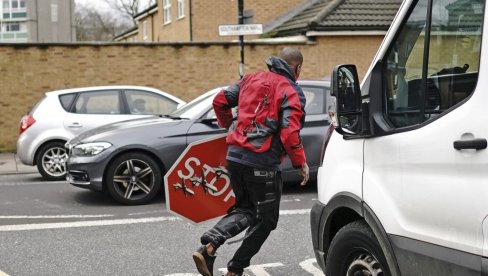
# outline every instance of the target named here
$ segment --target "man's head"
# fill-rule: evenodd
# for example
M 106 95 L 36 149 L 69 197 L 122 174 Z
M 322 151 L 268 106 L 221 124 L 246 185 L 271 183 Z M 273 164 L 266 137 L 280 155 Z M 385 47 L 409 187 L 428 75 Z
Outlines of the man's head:
M 285 47 L 278 56 L 289 64 L 295 75 L 295 79 L 298 79 L 299 76 L 301 71 L 301 67 L 303 62 L 303 57 L 299 49 L 296 48 L 286 47 Z

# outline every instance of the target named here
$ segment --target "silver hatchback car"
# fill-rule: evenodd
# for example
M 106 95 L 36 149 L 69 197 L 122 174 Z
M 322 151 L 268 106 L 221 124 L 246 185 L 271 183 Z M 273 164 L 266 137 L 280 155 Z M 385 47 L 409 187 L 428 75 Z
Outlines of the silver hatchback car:
M 66 161 L 67 157 L 64 145 L 68 140 L 85 131 L 103 125 L 115 122 L 164 114 L 168 114 L 174 111 L 186 102 L 168 93 L 150 87 L 134 86 L 98 86 L 54 91 L 45 93 L 45 97 L 38 102 L 30 112 L 21 119 L 19 130 L 20 134 L 17 141 L 17 155 L 23 164 L 37 166 L 39 173 L 47 180 L 62 180 L 66 178 Z

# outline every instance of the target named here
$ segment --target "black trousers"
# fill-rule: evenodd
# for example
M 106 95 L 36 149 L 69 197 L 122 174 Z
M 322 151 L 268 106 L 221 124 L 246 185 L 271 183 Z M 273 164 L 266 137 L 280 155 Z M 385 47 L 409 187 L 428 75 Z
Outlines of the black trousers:
M 241 273 L 244 269 L 250 265 L 250 260 L 260 249 L 272 230 L 276 228 L 279 216 L 279 208 L 282 190 L 282 181 L 280 172 L 255 169 L 235 162 L 228 161 L 227 169 L 230 174 L 231 183 L 236 199 L 234 206 L 228 212 L 213 228 L 203 234 L 201 238 L 201 243 L 206 244 L 210 243 L 217 248 L 223 244 L 229 239 L 248 229 L 241 245 L 228 263 L 228 270 L 235 273 Z

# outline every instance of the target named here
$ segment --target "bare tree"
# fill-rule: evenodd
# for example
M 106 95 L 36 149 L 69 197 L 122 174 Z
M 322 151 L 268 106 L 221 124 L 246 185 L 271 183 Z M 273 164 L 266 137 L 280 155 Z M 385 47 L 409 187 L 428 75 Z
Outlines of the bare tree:
M 120 16 L 109 11 L 101 11 L 94 8 L 80 5 L 77 5 L 75 11 L 75 18 L 77 41 L 111 41 L 118 34 L 131 27 L 132 21 L 126 19 L 126 20 L 121 19 Z
M 144 9 L 154 4 L 156 0 L 151 0 L 147 1 L 143 0 L 103 0 L 115 9 L 119 11 L 127 17 L 133 20 L 134 26 L 136 23 L 134 17 L 139 11 Z

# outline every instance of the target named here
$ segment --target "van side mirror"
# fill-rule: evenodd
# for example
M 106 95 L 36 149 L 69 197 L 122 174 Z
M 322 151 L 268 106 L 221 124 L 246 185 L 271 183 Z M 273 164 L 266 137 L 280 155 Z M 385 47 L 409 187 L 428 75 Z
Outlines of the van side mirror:
M 332 75 L 332 80 L 331 95 L 336 99 L 335 114 L 335 122 L 334 123 L 337 131 L 345 136 L 353 136 L 361 134 L 362 123 L 361 94 L 356 66 L 354 65 L 339 65 L 334 68 Z

